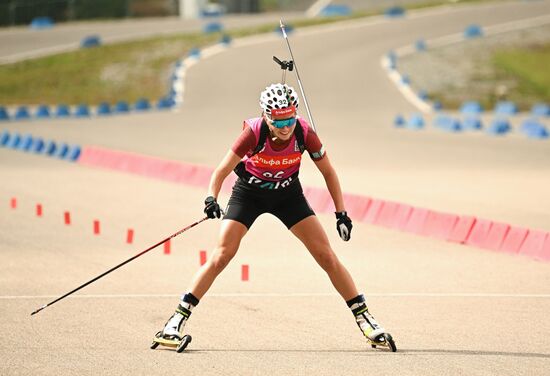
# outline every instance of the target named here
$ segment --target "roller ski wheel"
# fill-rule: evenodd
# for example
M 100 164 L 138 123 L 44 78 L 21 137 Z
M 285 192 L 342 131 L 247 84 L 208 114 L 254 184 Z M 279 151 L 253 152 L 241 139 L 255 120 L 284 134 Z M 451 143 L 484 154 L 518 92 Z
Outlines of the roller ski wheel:
M 397 350 L 397 346 L 396 348 L 395 342 L 392 337 L 389 333 L 384 333 L 379 336 L 374 340 L 369 340 L 370 343 L 372 348 L 382 347 L 388 349 L 392 352 L 396 352 Z
M 160 345 L 167 347 L 175 348 L 176 352 L 180 353 L 184 351 L 188 345 L 192 341 L 192 337 L 189 335 L 184 335 L 183 337 L 175 336 L 163 336 L 162 331 L 159 331 L 155 336 L 150 347 L 152 349 L 156 349 Z

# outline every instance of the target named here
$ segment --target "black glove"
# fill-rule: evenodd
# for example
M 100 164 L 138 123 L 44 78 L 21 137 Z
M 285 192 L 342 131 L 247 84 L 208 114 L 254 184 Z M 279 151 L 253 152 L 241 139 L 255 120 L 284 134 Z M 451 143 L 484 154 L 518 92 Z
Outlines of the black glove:
M 349 240 L 351 236 L 351 232 L 353 225 L 352 226 L 352 221 L 348 216 L 346 211 L 341 211 L 343 212 L 335 212 L 335 213 L 337 220 L 336 228 L 340 236 L 344 241 L 348 241 Z
M 205 205 L 204 212 L 208 217 L 209 218 L 213 219 L 214 218 L 220 218 L 221 216 L 221 209 L 215 198 L 212 196 L 210 196 L 205 199 Z

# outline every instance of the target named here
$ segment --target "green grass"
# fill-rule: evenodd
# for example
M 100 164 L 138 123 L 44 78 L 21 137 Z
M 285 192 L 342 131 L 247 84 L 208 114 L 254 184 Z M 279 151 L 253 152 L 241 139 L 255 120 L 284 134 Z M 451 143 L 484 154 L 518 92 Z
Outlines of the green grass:
M 544 102 L 550 102 L 550 42 L 546 44 L 514 49 L 508 49 L 499 51 L 494 54 L 492 61 L 500 79 L 513 82 L 515 83 L 515 88 L 511 94 L 510 99 L 520 103 L 528 102 L 533 103 L 533 99 Z
M 86 49 L 0 66 L 0 105 L 29 104 L 54 104 L 63 103 L 72 104 L 83 103 L 96 104 L 104 101 L 113 103 L 121 99 L 133 102 L 142 97 L 146 97 L 154 100 L 167 94 L 169 79 L 175 62 L 185 56 L 194 47 L 202 48 L 215 43 L 221 39 L 221 34 L 206 34 L 198 32 L 115 44 Z M 376 12 L 359 12 L 350 16 L 296 20 L 291 23 L 296 28 L 311 26 L 370 16 Z M 260 26 L 233 30 L 227 33 L 233 38 L 274 31 L 278 25 L 274 23 Z M 431 0 L 423 4 L 433 6 L 448 2 Z M 423 6 L 418 4 L 414 8 Z

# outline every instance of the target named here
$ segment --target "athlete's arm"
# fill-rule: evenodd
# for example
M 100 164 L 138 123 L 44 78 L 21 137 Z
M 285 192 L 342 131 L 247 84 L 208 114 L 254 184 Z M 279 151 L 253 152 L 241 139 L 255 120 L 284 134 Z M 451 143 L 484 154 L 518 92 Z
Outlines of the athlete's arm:
M 335 170 L 332 165 L 326 153 L 323 158 L 319 160 L 314 160 L 315 164 L 323 176 L 330 194 L 333 200 L 335 206 L 336 212 L 340 212 L 345 211 L 345 207 L 340 183 L 337 175 Z
M 208 190 L 208 196 L 213 196 L 211 197 L 217 198 L 222 186 L 224 180 L 233 170 L 241 160 L 241 158 L 231 150 L 229 150 L 223 159 L 214 171 L 211 177 Z

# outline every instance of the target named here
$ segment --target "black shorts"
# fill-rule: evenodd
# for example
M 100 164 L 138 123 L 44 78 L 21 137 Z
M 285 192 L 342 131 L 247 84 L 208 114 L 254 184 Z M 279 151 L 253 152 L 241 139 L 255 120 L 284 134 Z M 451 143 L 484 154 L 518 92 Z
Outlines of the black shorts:
M 249 229 L 252 225 L 258 216 L 264 213 L 268 213 L 272 214 L 281 220 L 285 225 L 289 229 L 303 219 L 315 214 L 308 203 L 304 195 L 299 180 L 295 180 L 291 185 L 283 189 L 273 190 L 258 188 L 250 185 L 240 179 L 238 179 L 233 187 L 231 196 L 228 203 L 225 216 L 222 219 L 229 219 L 237 221 L 243 224 Z

